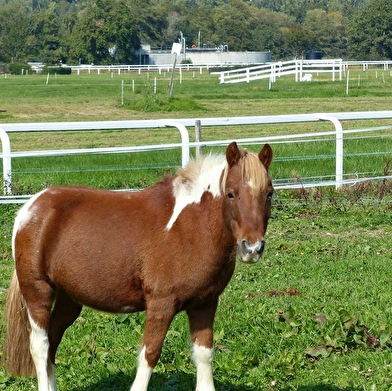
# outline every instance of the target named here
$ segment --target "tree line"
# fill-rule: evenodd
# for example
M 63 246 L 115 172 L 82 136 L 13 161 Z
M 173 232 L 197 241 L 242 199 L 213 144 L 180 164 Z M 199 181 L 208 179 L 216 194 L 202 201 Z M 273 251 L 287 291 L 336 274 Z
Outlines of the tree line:
M 187 46 L 218 47 L 225 44 L 230 51 L 271 51 L 273 60 L 282 60 L 302 56 L 308 50 L 321 50 L 325 57 L 367 60 L 392 59 L 392 2 L 388 0 L 0 0 L 0 62 L 12 62 L 39 61 L 49 64 L 65 63 L 69 64 L 88 63 L 102 64 L 123 63 L 137 63 L 141 42 L 149 43 L 153 47 L 166 48 L 177 42 L 181 32 L 185 38 Z

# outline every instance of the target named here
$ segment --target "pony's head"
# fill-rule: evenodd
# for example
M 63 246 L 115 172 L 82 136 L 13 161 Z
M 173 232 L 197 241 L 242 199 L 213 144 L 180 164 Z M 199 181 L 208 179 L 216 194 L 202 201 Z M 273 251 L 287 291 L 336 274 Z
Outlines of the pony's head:
M 227 166 L 222 179 L 222 193 L 224 197 L 223 210 L 226 223 L 237 243 L 237 258 L 246 263 L 256 263 L 262 255 L 265 247 L 264 237 L 271 211 L 271 200 L 274 192 L 271 180 L 268 175 L 268 169 L 272 160 L 272 149 L 267 143 L 258 154 L 240 148 L 233 141 L 228 147 L 226 151 Z

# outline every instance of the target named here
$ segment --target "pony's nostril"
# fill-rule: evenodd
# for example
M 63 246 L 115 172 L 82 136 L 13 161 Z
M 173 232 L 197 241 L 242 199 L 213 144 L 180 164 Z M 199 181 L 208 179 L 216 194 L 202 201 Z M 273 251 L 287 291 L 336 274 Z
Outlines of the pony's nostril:
M 243 252 L 243 253 L 250 254 L 261 254 L 264 250 L 265 245 L 265 241 L 263 240 L 261 241 L 257 240 L 254 244 L 250 245 L 247 239 L 243 239 L 241 242 L 241 248 Z
M 258 254 L 262 254 L 264 250 L 265 246 L 265 242 L 263 239 L 260 243 L 259 241 L 260 247 L 259 245 L 259 250 L 257 252 Z
M 249 243 L 248 243 L 247 239 L 243 239 L 241 242 L 241 249 L 244 254 L 250 253 L 249 247 Z

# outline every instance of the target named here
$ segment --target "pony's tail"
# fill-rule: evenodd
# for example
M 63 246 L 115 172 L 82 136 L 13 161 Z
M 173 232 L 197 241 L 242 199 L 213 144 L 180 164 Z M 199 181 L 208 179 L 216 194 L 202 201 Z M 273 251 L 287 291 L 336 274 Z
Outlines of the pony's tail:
M 27 309 L 22 295 L 20 289 L 19 282 L 15 271 L 7 294 L 4 316 L 7 328 L 5 342 L 3 348 L 2 363 L 5 369 L 13 375 L 17 376 L 21 375 L 26 376 L 31 376 L 35 374 L 34 364 L 30 352 L 30 344 L 29 340 L 30 332 Z

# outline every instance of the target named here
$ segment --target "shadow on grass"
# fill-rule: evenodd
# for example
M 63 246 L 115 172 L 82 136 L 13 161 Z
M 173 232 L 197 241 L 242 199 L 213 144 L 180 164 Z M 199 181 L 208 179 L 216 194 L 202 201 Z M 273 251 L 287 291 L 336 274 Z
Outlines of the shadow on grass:
M 148 391 L 195 391 L 195 375 L 183 373 L 175 373 L 165 374 L 153 373 L 149 384 Z M 129 391 L 131 385 L 135 377 L 123 373 L 119 373 L 92 384 L 90 384 L 84 387 L 77 387 L 72 389 L 72 391 Z M 231 384 L 215 381 L 215 385 L 216 391 L 263 391 L 259 388 L 249 388 L 242 386 L 235 386 Z
M 340 387 L 330 384 L 315 384 L 311 385 L 300 385 L 295 388 L 295 391 L 343 391 L 341 390 L 348 391 L 360 391 L 364 390 L 361 388 L 343 387 L 345 388 Z M 281 391 L 293 391 L 292 387 L 288 388 L 285 388 L 279 390 Z
M 148 391 L 195 391 L 195 375 L 182 372 L 172 372 L 167 374 L 153 373 L 149 384 Z M 135 373 L 132 375 L 125 374 L 120 372 L 93 384 L 90 384 L 84 387 L 77 387 L 72 389 L 72 391 L 129 391 L 134 378 Z M 302 385 L 279 388 L 279 391 L 343 391 L 363 391 L 359 388 L 346 387 L 342 388 L 332 384 L 321 384 Z M 215 380 L 215 385 L 216 391 L 264 391 L 260 388 L 250 388 L 243 386 L 239 386 L 228 383 L 225 383 Z

